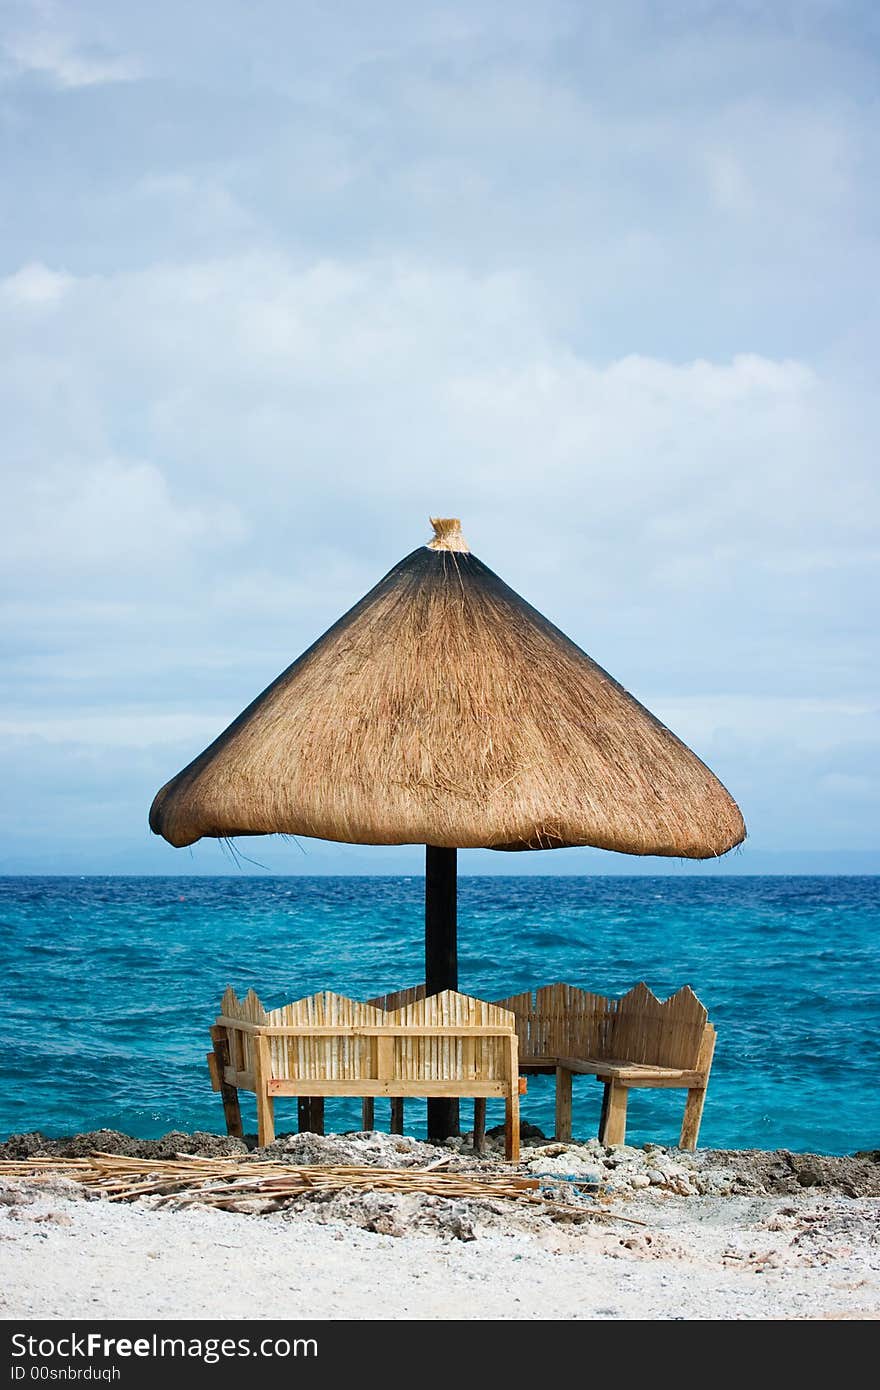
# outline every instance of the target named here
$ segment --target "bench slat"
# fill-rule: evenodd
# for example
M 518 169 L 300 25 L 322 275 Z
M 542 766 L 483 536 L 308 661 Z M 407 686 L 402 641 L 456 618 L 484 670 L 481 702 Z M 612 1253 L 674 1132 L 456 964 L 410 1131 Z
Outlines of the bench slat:
M 463 1078 L 455 1080 L 414 1080 L 362 1078 L 342 1081 L 318 1079 L 269 1079 L 267 1086 L 268 1094 L 273 1097 L 296 1096 L 336 1096 L 367 1097 L 374 1096 L 425 1097 L 450 1096 L 477 1097 L 507 1096 L 512 1092 L 509 1080 L 481 1081 Z

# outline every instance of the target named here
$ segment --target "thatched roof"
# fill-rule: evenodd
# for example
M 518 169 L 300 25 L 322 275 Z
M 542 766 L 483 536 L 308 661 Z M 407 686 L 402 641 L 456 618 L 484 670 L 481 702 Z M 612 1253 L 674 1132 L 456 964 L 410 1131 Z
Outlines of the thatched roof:
M 703 858 L 724 853 L 743 839 L 746 831 L 736 803 L 700 759 L 571 641 L 467 550 L 457 521 L 439 520 L 432 542 L 413 551 L 275 681 L 204 752 L 157 793 L 150 815 L 151 828 L 177 847 L 204 837 L 283 833 L 369 844 L 429 843 L 436 846 L 535 849 L 588 845 L 630 853 Z

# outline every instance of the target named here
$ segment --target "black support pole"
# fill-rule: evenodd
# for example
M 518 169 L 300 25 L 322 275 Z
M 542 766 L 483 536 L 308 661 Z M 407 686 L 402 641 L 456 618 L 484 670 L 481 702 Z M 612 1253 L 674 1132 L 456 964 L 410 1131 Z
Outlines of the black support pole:
M 458 990 L 457 938 L 457 850 L 427 845 L 426 850 L 425 904 L 425 972 L 426 994 L 432 995 L 447 989 Z M 428 1138 L 435 1141 L 459 1135 L 459 1103 L 457 1099 L 435 1098 L 428 1100 Z

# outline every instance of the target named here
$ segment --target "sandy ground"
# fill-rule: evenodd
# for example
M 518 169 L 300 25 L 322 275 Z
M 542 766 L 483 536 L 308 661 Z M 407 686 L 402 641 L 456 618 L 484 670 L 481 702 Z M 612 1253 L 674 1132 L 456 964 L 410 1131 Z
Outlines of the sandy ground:
M 876 1318 L 880 1312 L 880 1197 L 841 1195 L 840 1179 L 768 1194 L 765 1175 L 775 1171 L 770 1155 L 753 1155 L 763 1191 L 712 1195 L 726 1172 L 728 1189 L 746 1184 L 747 1155 L 689 1159 L 690 1186 L 710 1189 L 685 1195 L 669 1189 L 683 1165 L 675 1151 L 598 1151 L 614 1172 L 629 1176 L 605 1197 L 602 1210 L 638 1219 L 644 1226 L 584 1217 L 583 1201 L 575 1220 L 554 1220 L 511 1203 L 361 1193 L 256 1216 L 191 1207 L 112 1204 L 56 1177 L 3 1182 L 0 1166 L 0 1316 L 9 1318 L 290 1318 L 371 1319 L 792 1319 Z M 540 1172 L 598 1162 L 593 1146 L 545 1145 L 526 1152 L 523 1171 Z M 383 1138 L 341 1143 L 354 1161 L 386 1162 L 390 1144 L 413 1167 L 437 1150 Z M 291 1161 L 315 1161 L 315 1142 L 303 1135 L 290 1149 Z M 664 1161 L 669 1183 L 641 1185 L 640 1175 Z M 330 1138 L 321 1145 L 337 1160 L 341 1142 Z

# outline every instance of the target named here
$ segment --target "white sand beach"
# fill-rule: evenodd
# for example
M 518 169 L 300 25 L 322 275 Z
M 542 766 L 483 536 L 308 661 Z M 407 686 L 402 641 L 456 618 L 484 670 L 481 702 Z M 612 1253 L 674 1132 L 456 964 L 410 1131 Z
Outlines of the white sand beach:
M 880 1196 L 844 1195 L 879 1166 L 871 1160 L 813 1159 L 811 1168 L 792 1155 L 681 1153 L 670 1149 L 604 1151 L 593 1141 L 585 1145 L 536 1144 L 525 1150 L 521 1172 L 559 1174 L 600 1170 L 605 1193 L 598 1218 L 588 1216 L 589 1203 L 574 1204 L 572 1220 L 554 1218 L 512 1202 L 369 1193 L 290 1203 L 283 1211 L 247 1214 L 142 1200 L 131 1204 L 111 1203 L 60 1177 L 6 1179 L 0 1189 L 0 1309 L 4 1318 L 62 1318 L 599 1319 L 865 1319 L 880 1316 Z M 295 1136 L 278 1142 L 293 1162 L 328 1161 L 385 1161 L 391 1151 L 404 1166 L 417 1166 L 443 1152 L 407 1139 Z M 452 1152 L 452 1163 L 473 1168 L 465 1153 Z

